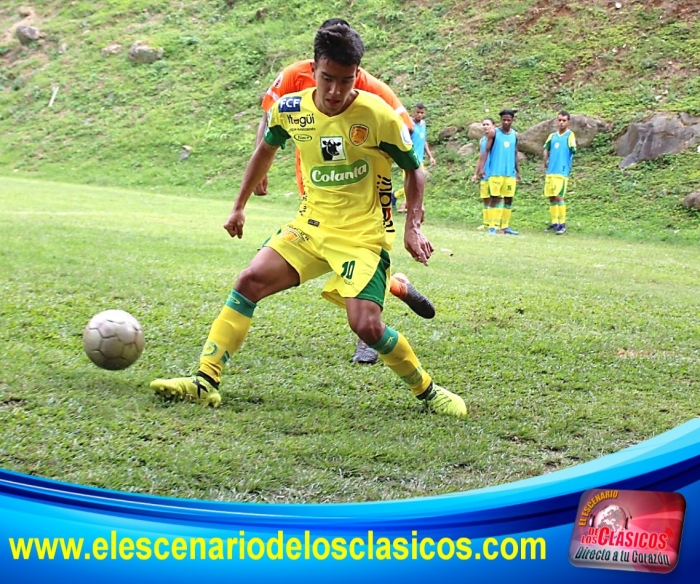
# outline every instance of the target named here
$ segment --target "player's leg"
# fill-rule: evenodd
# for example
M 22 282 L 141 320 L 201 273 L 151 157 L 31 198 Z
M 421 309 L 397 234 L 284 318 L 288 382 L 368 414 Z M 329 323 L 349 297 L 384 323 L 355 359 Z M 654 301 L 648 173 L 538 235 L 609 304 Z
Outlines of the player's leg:
M 482 180 L 480 183 L 480 198 L 482 205 L 482 219 L 483 221 L 482 225 L 477 228 L 479 229 L 489 228 L 490 217 L 489 194 L 488 181 Z
M 554 232 L 558 230 L 559 216 L 558 218 L 559 210 L 555 189 L 556 187 L 553 175 L 545 175 L 544 195 L 549 199 L 549 206 L 550 224 L 545 230 L 545 232 Z
M 466 406 L 461 398 L 434 384 L 432 378 L 424 371 L 412 349 L 405 338 L 382 322 L 381 313 L 386 292 L 388 274 L 390 269 L 390 257 L 384 249 L 379 255 L 368 249 L 358 249 L 350 242 L 344 247 L 340 245 L 326 256 L 336 275 L 325 284 L 323 294 L 325 298 L 345 307 L 350 327 L 365 343 L 378 351 L 382 361 L 406 382 L 416 397 L 423 399 L 434 412 L 462 417 L 466 416 Z M 338 266 L 349 266 L 347 257 L 352 257 L 353 272 L 349 275 L 347 270 L 340 271 Z
M 240 275 L 233 290 L 219 316 L 213 323 L 206 343 L 200 357 L 199 368 L 195 376 L 171 379 L 158 379 L 150 385 L 159 394 L 168 398 L 186 399 L 218 407 L 221 399 L 218 390 L 223 366 L 240 347 L 245 339 L 249 330 L 254 310 L 261 299 L 330 271 L 329 264 L 319 256 L 316 244 L 293 223 L 284 227 L 266 242 L 265 246 L 258 252 L 249 265 Z
M 560 180 L 560 187 L 557 194 L 556 199 L 558 210 L 558 228 L 555 233 L 560 236 L 566 232 L 566 219 L 567 209 L 565 201 L 565 196 L 568 184 L 568 179 L 563 177 Z
M 407 384 L 414 396 L 425 401 L 433 412 L 463 418 L 467 415 L 466 406 L 462 398 L 435 384 L 431 376 L 425 371 L 410 345 L 404 336 L 383 323 L 381 317 L 381 306 L 371 300 L 360 298 L 346 298 L 346 309 L 348 322 L 352 330 L 367 344 L 377 350 L 382 361 Z
M 501 233 L 508 235 L 518 235 L 518 232 L 514 230 L 510 227 L 510 222 L 514 197 L 517 183 L 515 178 L 510 177 L 506 177 L 503 183 L 501 192 L 504 201 L 501 222 Z
M 491 235 L 497 234 L 501 225 L 501 218 L 503 210 L 503 198 L 501 194 L 501 189 L 504 177 L 490 177 L 488 178 L 490 216 L 489 229 L 488 233 Z
M 393 295 L 406 303 L 413 312 L 425 319 L 432 319 L 435 315 L 435 309 L 433 303 L 413 286 L 406 275 L 401 273 L 391 275 L 389 290 Z
M 249 331 L 254 311 L 258 301 L 266 297 L 299 284 L 299 274 L 274 250 L 264 246 L 256 255 L 247 268 L 243 270 L 220 313 L 212 324 L 200 357 L 198 370 L 194 376 L 170 379 L 157 379 L 150 384 L 151 388 L 160 395 L 167 398 L 187 399 L 216 407 L 220 404 L 221 399 L 218 391 L 223 367 L 242 345 Z

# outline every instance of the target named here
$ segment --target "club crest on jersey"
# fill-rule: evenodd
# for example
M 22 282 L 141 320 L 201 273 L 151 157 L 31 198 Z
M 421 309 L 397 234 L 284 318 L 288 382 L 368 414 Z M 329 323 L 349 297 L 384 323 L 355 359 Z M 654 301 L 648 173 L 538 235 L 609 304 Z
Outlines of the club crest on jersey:
M 320 142 L 321 144 L 321 152 L 324 161 L 333 161 L 346 160 L 344 148 L 344 141 L 342 136 L 326 136 L 321 138 Z
M 292 95 L 290 96 L 283 96 L 278 102 L 278 112 L 301 112 L 301 97 L 297 95 Z
M 369 129 L 367 126 L 359 124 L 353 124 L 350 129 L 350 135 L 349 133 L 350 140 L 355 146 L 359 146 L 364 143 L 367 139 L 369 134 Z
M 504 148 L 509 148 L 510 146 L 510 142 L 508 141 L 504 141 L 503 144 Z

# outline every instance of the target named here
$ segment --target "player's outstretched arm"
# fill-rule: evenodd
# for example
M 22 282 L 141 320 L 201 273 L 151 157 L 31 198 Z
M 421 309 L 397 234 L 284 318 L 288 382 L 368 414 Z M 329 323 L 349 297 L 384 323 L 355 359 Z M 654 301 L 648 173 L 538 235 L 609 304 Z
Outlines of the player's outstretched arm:
M 423 198 L 425 183 L 425 177 L 422 169 L 404 170 L 404 187 L 406 195 L 407 209 L 406 224 L 404 234 L 404 247 L 415 260 L 427 265 L 434 249 L 432 245 L 421 231 L 421 221 L 423 205 Z
M 243 228 L 245 221 L 244 209 L 255 187 L 267 173 L 272 164 L 278 147 L 269 145 L 264 140 L 259 143 L 246 168 L 241 186 L 228 219 L 223 227 L 228 232 L 231 237 L 243 238 Z

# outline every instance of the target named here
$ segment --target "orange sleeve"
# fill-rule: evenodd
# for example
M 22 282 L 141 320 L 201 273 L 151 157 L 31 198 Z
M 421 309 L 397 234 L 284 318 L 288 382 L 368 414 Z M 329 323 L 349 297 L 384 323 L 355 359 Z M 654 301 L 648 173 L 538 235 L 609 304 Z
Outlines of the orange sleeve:
M 358 74 L 355 84 L 355 88 L 372 93 L 380 97 L 398 113 L 410 131 L 413 131 L 414 125 L 413 121 L 404 106 L 391 88 L 385 83 L 364 70 L 360 68 Z
M 311 71 L 311 60 L 305 60 L 290 65 L 283 69 L 264 95 L 261 105 L 262 109 L 267 112 L 278 99 L 287 94 L 297 92 L 310 87 L 314 87 L 315 83 Z

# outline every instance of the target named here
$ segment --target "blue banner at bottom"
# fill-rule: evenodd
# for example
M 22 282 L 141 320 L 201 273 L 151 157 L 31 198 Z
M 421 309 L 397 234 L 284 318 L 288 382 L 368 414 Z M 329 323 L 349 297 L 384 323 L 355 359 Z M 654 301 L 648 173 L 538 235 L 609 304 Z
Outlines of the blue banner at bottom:
M 283 579 L 287 582 L 380 580 L 388 578 L 437 579 L 441 582 L 538 582 L 555 575 L 558 581 L 612 583 L 639 582 L 660 577 L 665 582 L 694 582 L 700 567 L 700 559 L 694 550 L 700 543 L 700 419 L 695 419 L 644 443 L 588 463 L 532 479 L 452 495 L 390 502 L 321 505 L 226 503 L 145 496 L 73 485 L 0 470 L 0 570 L 6 582 L 41 582 L 48 577 L 81 581 L 98 578 L 101 584 L 128 580 L 172 583 L 212 578 L 264 582 Z M 666 525 L 652 506 L 660 498 L 672 516 L 667 533 L 662 529 L 652 538 L 629 529 L 628 515 L 638 522 L 640 505 L 651 505 L 644 519 L 647 525 Z M 667 541 L 673 543 L 672 563 L 659 550 Z M 576 541 L 596 537 L 599 545 L 579 546 Z M 636 496 L 632 491 L 658 492 L 658 497 Z M 627 565 L 617 570 L 617 548 Z M 617 514 L 623 516 L 624 526 L 613 523 Z M 635 544 L 626 551 L 626 540 Z M 653 540 L 654 550 L 644 548 Z

